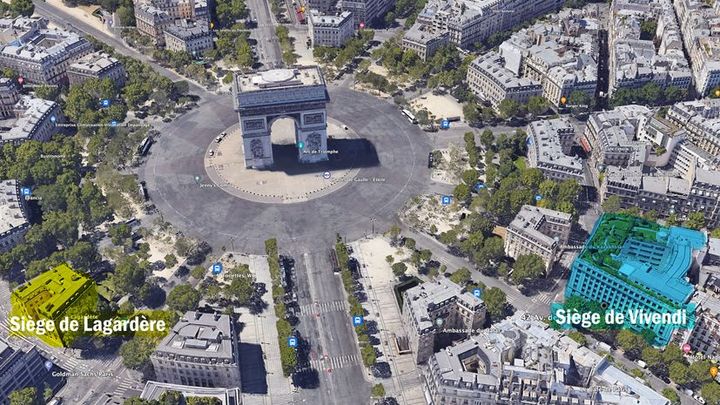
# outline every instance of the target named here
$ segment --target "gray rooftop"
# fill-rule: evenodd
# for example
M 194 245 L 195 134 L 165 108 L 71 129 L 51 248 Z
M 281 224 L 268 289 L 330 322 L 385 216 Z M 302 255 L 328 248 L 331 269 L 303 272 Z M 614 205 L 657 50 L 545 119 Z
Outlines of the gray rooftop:
M 57 106 L 55 102 L 34 97 L 27 95 L 23 95 L 13 109 L 19 117 L 2 120 L 0 120 L 0 128 L 11 128 L 0 134 L 0 140 L 5 141 L 22 141 L 33 135 L 39 125 L 45 120 L 51 118 L 47 115 Z
M 22 205 L 20 201 L 19 186 L 16 180 L 2 180 L 0 183 L 0 235 L 4 234 L 18 228 L 27 226 L 28 222 Z
M 235 359 L 233 345 L 237 337 L 232 335 L 231 318 L 227 315 L 211 314 L 189 311 L 184 314 L 179 321 L 157 347 L 154 355 L 171 356 L 186 356 L 190 358 L 213 359 L 218 362 L 235 363 L 239 359 Z M 200 362 L 195 360 L 191 361 Z
M 544 164 L 556 166 L 561 166 L 571 171 L 582 173 L 583 168 L 582 163 L 582 159 L 576 156 L 569 156 L 564 154 L 560 140 L 559 135 L 562 132 L 570 133 L 574 134 L 575 130 L 574 126 L 566 119 L 560 118 L 556 119 L 535 121 L 528 125 L 528 132 L 532 140 L 528 146 L 535 149 L 535 153 L 539 164 Z
M 119 60 L 118 60 L 103 52 L 95 52 L 90 54 L 86 55 L 70 65 L 71 69 L 82 71 L 86 71 L 95 73 L 99 73 L 113 66 L 120 64 Z
M 323 14 L 318 10 L 312 9 L 310 13 L 310 18 L 312 21 L 313 26 L 324 27 L 336 28 L 351 20 L 352 14 L 350 11 L 344 11 L 336 15 L 329 15 Z
M 429 311 L 433 310 L 440 306 L 448 305 L 456 301 L 463 302 L 464 305 L 471 308 L 479 305 L 483 305 L 483 300 L 467 292 L 463 292 L 460 286 L 442 277 L 436 281 L 423 283 L 406 291 L 405 296 L 412 308 L 413 313 L 420 329 L 430 328 L 434 326 L 430 318 Z
M 521 234 L 529 236 L 549 249 L 557 242 L 556 238 L 546 235 L 539 231 L 540 226 L 545 222 L 555 222 L 569 225 L 572 215 L 554 210 L 528 205 L 523 205 L 521 209 L 510 224 L 509 228 Z

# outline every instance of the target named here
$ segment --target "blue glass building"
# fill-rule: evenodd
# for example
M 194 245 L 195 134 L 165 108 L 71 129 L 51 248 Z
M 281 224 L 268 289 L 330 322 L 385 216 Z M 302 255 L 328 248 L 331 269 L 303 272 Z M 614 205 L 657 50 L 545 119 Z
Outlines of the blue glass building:
M 605 214 L 596 223 L 590 236 L 583 249 L 571 266 L 571 274 L 565 290 L 565 297 L 578 296 L 584 299 L 608 304 L 608 309 L 624 312 L 634 309 L 640 309 L 647 312 L 672 313 L 685 308 L 695 289 L 685 278 L 693 263 L 695 251 L 703 248 L 708 243 L 704 233 L 680 227 L 665 227 L 642 218 L 621 214 Z M 668 343 L 675 327 L 662 323 L 634 325 L 626 321 L 625 325 L 638 332 L 650 328 L 655 334 L 655 345 L 664 345 Z

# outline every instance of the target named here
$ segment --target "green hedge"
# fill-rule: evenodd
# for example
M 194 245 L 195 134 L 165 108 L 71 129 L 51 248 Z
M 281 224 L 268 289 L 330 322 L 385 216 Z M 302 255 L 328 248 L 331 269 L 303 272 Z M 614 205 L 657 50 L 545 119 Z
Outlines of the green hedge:
M 282 300 L 285 289 L 281 287 L 279 257 L 276 239 L 269 239 L 265 241 L 265 248 L 272 281 L 272 286 L 271 288 L 276 316 L 279 318 L 276 324 L 278 335 L 278 342 L 280 350 L 283 374 L 288 377 L 294 370 L 297 365 L 297 354 L 296 349 L 288 346 L 288 339 L 292 333 L 292 327 L 286 320 L 281 318 L 285 312 L 285 306 Z

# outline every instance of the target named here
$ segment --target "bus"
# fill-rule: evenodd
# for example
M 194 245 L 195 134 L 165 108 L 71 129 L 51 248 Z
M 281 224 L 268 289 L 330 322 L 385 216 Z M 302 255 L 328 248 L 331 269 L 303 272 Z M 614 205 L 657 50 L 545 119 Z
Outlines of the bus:
M 150 147 L 152 143 L 152 139 L 149 137 L 145 137 L 138 148 L 138 155 L 143 156 L 145 156 L 149 150 Z
M 405 109 L 403 109 L 402 112 L 406 117 L 412 124 L 417 124 L 417 121 L 415 117 L 409 110 Z

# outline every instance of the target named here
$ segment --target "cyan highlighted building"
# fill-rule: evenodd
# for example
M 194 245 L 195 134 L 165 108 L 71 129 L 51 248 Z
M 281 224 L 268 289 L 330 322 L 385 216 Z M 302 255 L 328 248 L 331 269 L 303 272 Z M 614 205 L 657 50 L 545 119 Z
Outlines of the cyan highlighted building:
M 565 292 L 565 297 L 579 296 L 587 300 L 609 304 L 607 308 L 626 313 L 631 310 L 642 310 L 648 313 L 674 313 L 685 308 L 695 289 L 685 278 L 694 261 L 694 252 L 703 248 L 707 243 L 705 233 L 680 227 L 665 227 L 642 218 L 621 214 L 605 214 L 597 222 L 581 253 L 572 264 L 570 277 Z M 625 325 L 638 332 L 649 328 L 656 334 L 655 345 L 666 345 L 669 341 L 676 326 L 659 323 L 633 325 L 626 320 Z M 688 311 L 688 318 L 693 315 Z

